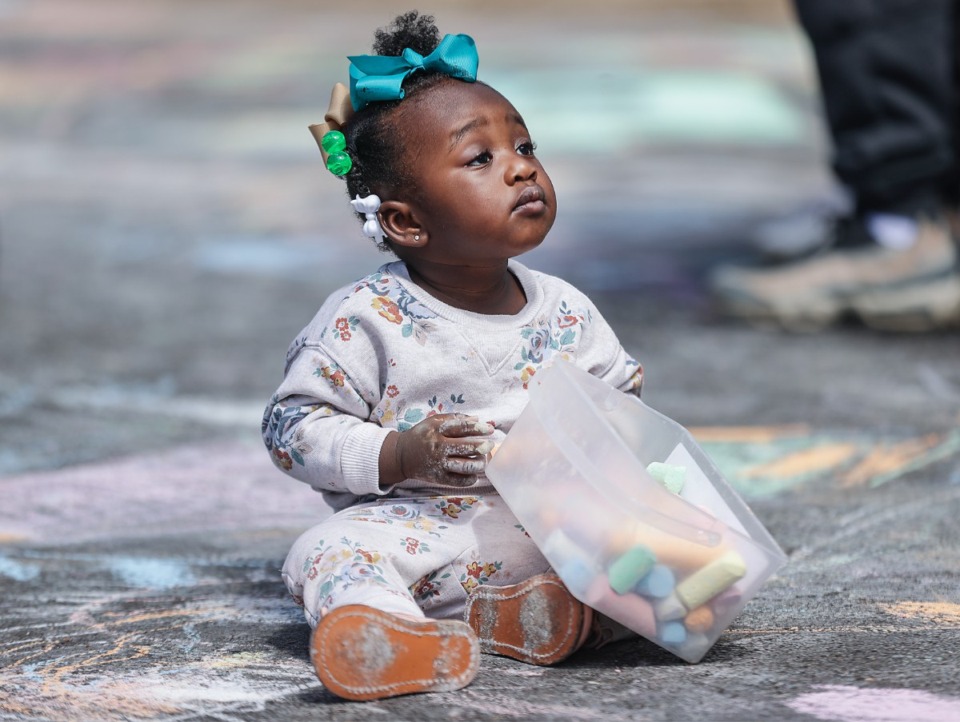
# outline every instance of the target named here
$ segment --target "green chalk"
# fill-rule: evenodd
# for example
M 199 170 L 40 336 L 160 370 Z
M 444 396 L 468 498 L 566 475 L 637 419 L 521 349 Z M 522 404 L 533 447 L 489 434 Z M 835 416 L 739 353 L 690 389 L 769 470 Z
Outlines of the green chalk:
M 648 465 L 647 470 L 650 475 L 655 479 L 659 481 L 672 493 L 679 494 L 685 484 L 686 467 L 658 462 L 653 462 Z
M 635 585 L 649 573 L 656 561 L 655 554 L 647 547 L 640 544 L 631 548 L 611 562 L 608 568 L 608 580 L 611 588 L 617 593 L 622 595 L 631 591 Z

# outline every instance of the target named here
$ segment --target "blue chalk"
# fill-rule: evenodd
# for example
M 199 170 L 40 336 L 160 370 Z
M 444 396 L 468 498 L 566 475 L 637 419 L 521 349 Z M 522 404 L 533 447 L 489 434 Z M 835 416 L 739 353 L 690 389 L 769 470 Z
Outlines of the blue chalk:
M 661 641 L 666 644 L 675 645 L 683 644 L 687 638 L 687 631 L 684 625 L 680 622 L 666 622 L 661 626 L 659 636 Z
M 671 569 L 661 564 L 656 564 L 646 576 L 641 579 L 634 588 L 637 593 L 646 596 L 657 598 L 663 598 L 668 596 L 673 590 L 675 586 L 675 577 Z
M 555 570 L 569 589 L 579 591 L 587 589 L 592 581 L 597 576 L 597 571 L 589 564 L 582 559 L 574 558 L 568 560 L 562 565 Z

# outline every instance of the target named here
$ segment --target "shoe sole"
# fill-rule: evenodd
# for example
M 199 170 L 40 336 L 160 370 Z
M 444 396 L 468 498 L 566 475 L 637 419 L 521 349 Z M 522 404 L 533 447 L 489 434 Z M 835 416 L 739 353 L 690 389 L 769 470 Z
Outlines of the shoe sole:
M 416 620 L 399 617 L 366 606 L 352 605 L 333 610 L 322 619 L 313 633 L 311 644 L 311 659 L 318 678 L 329 691 L 343 699 L 363 701 L 416 693 L 450 691 L 462 688 L 473 680 L 479 667 L 479 646 L 475 635 L 467 625 L 458 620 Z
M 918 286 L 912 286 L 864 292 L 851 299 L 851 306 L 866 325 L 879 330 L 901 332 L 918 332 L 947 328 L 960 322 L 960 277 L 952 276 Z
M 467 599 L 465 619 L 478 637 L 481 652 L 509 657 L 527 663 L 544 666 L 555 664 L 570 656 L 577 648 L 584 620 L 584 605 L 572 596 L 559 578 L 553 574 L 543 574 L 519 584 L 505 587 L 480 586 Z
M 923 332 L 947 328 L 960 324 L 960 277 L 951 275 L 916 284 L 882 287 L 865 291 L 846 297 L 824 295 L 806 298 L 778 307 L 766 304 L 755 298 L 727 299 L 727 309 L 733 314 L 745 319 L 759 328 L 775 327 L 792 332 L 813 332 L 825 329 L 846 313 L 853 313 L 866 325 L 876 330 L 898 332 Z

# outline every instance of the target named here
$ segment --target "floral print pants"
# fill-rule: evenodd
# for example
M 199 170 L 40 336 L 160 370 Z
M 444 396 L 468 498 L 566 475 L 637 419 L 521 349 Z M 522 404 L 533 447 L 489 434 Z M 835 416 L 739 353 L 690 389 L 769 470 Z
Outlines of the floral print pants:
M 442 496 L 382 499 L 344 509 L 302 534 L 289 551 L 282 573 L 287 588 L 301 606 L 310 625 L 314 628 L 321 617 L 336 607 L 359 603 L 388 612 L 435 618 L 462 618 L 468 594 L 480 585 L 507 586 L 548 570 L 550 566 L 500 497 L 494 494 L 482 496 Z

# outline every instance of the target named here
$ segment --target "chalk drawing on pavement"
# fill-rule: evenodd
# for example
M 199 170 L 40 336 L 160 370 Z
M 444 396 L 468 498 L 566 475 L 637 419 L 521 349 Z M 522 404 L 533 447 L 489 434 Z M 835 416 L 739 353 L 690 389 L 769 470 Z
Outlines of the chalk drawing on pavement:
M 172 715 L 262 710 L 269 701 L 318 685 L 306 660 L 261 643 L 261 651 L 236 653 L 233 649 L 204 641 L 212 628 L 235 624 L 240 635 L 267 626 L 294 622 L 288 604 L 262 604 L 259 614 L 251 614 L 249 599 L 233 605 L 229 593 L 186 601 L 176 594 L 102 593 L 90 594 L 80 589 L 72 598 L 61 600 L 63 607 L 79 607 L 67 616 L 50 609 L 58 621 L 34 625 L 36 629 L 5 629 L 14 639 L 0 640 L 0 686 L 17 692 L 9 696 L 0 695 L 0 716 L 5 713 L 52 720 L 98 719 L 102 720 L 143 719 Z
M 834 722 L 915 722 L 920 719 L 929 722 L 953 722 L 960 718 L 960 699 L 918 690 L 881 688 L 863 688 L 839 685 L 819 685 L 813 691 L 801 695 L 787 703 L 790 708 L 818 719 Z
M 903 601 L 899 602 L 879 605 L 880 609 L 890 614 L 901 618 L 935 623 L 938 628 L 960 628 L 960 604 L 946 601 Z
M 960 430 L 905 438 L 887 437 L 862 431 L 851 432 L 817 431 L 803 424 L 774 427 L 706 427 L 690 429 L 694 436 L 731 484 L 748 499 L 768 498 L 814 482 L 828 483 L 837 488 L 874 488 L 941 461 L 960 456 Z

